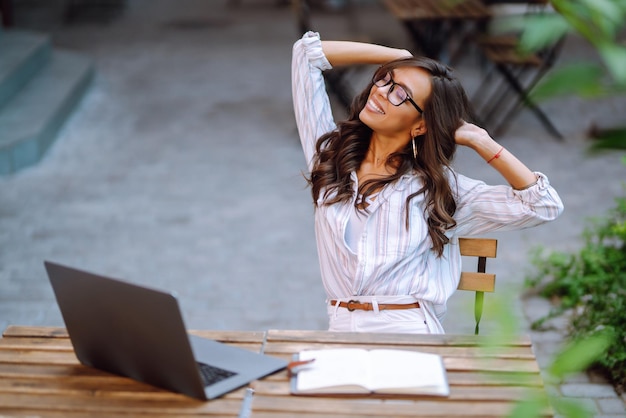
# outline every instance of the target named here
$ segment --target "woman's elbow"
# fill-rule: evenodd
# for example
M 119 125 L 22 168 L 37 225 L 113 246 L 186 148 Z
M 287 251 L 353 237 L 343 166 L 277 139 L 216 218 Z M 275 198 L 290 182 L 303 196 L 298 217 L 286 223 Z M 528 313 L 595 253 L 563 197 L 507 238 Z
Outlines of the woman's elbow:
M 556 220 L 564 211 L 564 206 L 561 200 L 557 194 L 556 199 L 551 199 L 542 206 L 541 209 L 537 208 L 535 210 L 538 215 L 544 222 L 548 222 Z

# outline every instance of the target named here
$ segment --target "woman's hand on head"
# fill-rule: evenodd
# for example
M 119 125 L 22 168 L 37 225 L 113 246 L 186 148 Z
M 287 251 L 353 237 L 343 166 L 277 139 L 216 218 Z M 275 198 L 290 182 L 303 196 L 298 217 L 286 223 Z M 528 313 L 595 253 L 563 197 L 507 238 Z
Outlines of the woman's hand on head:
M 493 140 L 485 129 L 479 127 L 471 123 L 463 121 L 461 125 L 455 132 L 455 140 L 458 145 L 467 146 L 475 149 L 481 146 L 479 145 L 487 141 L 493 141 Z

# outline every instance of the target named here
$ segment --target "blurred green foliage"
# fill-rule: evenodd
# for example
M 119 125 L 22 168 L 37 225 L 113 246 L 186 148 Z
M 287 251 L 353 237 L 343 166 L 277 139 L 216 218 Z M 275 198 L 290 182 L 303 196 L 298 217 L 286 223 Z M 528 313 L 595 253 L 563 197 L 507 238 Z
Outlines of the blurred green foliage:
M 608 329 L 599 329 L 588 337 L 574 340 L 566 344 L 564 348 L 560 350 L 546 369 L 542 369 L 542 377 L 546 385 L 558 385 L 568 376 L 582 372 L 602 358 L 615 340 L 615 335 Z M 527 380 L 527 376 L 519 375 L 519 384 L 523 386 L 529 386 L 528 393 L 517 403 L 507 418 L 539 418 L 550 414 L 550 410 L 557 415 L 566 418 L 592 418 L 595 411 L 588 410 L 580 399 L 551 396 L 551 390 L 543 390 L 537 391 L 533 384 Z M 520 329 L 518 317 L 510 307 L 513 299 L 517 295 L 504 293 L 489 301 L 490 316 L 498 318 L 491 333 L 481 336 L 481 346 L 488 351 L 496 347 L 500 347 L 510 342 L 510 335 L 518 333 Z
M 579 340 L 571 343 L 557 355 L 544 377 L 548 383 L 558 383 L 571 374 L 585 370 L 589 365 L 601 358 L 613 339 L 607 331 L 601 331 L 586 339 Z M 591 418 L 595 412 L 589 410 L 576 399 L 557 397 L 548 398 L 547 393 L 531 395 L 519 402 L 509 415 L 509 418 L 528 418 L 544 416 L 546 405 L 550 404 L 555 412 L 560 416 L 570 418 Z
M 542 287 L 541 295 L 557 301 L 557 306 L 550 315 L 534 324 L 538 328 L 548 318 L 569 313 L 571 324 L 570 335 L 574 341 L 585 341 L 601 330 L 613 336 L 606 353 L 594 363 L 602 367 L 618 388 L 626 387 L 626 267 L 626 198 L 618 198 L 616 208 L 583 232 L 584 247 L 578 252 L 569 254 L 558 252 L 543 255 L 539 249 L 532 260 L 537 272 L 526 280 L 529 287 Z M 551 0 L 551 5 L 557 13 L 527 15 L 521 23 L 523 52 L 537 51 L 570 34 L 583 37 L 598 51 L 599 62 L 573 63 L 554 70 L 531 93 L 537 101 L 563 95 L 576 95 L 589 99 L 626 94 L 626 0 Z M 626 149 L 626 125 L 591 133 L 600 140 L 594 143 L 590 150 Z
M 531 97 L 535 100 L 542 100 L 565 95 L 576 95 L 587 99 L 598 98 L 614 95 L 622 95 L 626 93 L 626 45 L 624 39 L 626 24 L 626 0 L 551 0 L 551 4 L 556 13 L 528 14 L 516 22 L 510 22 L 510 26 L 518 26 L 522 30 L 521 45 L 522 52 L 534 52 L 553 44 L 567 35 L 572 34 L 582 37 L 590 43 L 598 53 L 599 59 L 597 63 L 589 62 L 572 63 L 551 71 L 531 92 Z M 626 149 L 626 125 L 608 130 L 599 130 L 591 133 L 598 140 L 592 145 L 591 150 L 618 149 Z
M 551 313 L 533 324 L 533 328 L 540 328 L 548 319 L 565 314 L 569 316 L 570 324 L 569 335 L 575 341 L 584 341 L 600 332 L 606 333 L 612 337 L 605 353 L 594 363 L 609 377 L 617 388 L 622 391 L 626 388 L 626 298 L 626 198 L 617 198 L 616 206 L 605 218 L 597 220 L 583 232 L 584 247 L 576 253 L 553 252 L 546 254 L 540 249 L 536 250 L 532 261 L 536 271 L 526 278 L 526 286 L 540 289 L 540 295 L 558 301 Z
M 547 371 L 547 383 L 560 381 L 569 374 L 583 371 L 592 366 L 599 366 L 613 382 L 618 390 L 624 390 L 626 383 L 626 277 L 626 198 L 618 198 L 616 208 L 583 232 L 584 247 L 577 253 L 554 252 L 544 255 L 542 249 L 536 249 L 532 262 L 537 271 L 527 278 L 527 287 L 540 288 L 542 295 L 556 302 L 555 307 L 550 314 L 534 323 L 532 327 L 539 328 L 550 318 L 565 314 L 570 318 L 570 344 L 555 359 Z M 575 62 L 555 68 L 531 92 L 532 99 L 538 101 L 561 96 L 574 95 L 588 100 L 626 94 L 626 0 L 551 0 L 551 5 L 556 13 L 529 14 L 516 22 L 509 22 L 509 28 L 521 30 L 521 52 L 535 52 L 552 45 L 569 35 L 580 36 L 590 43 L 599 55 L 597 62 Z M 626 120 L 622 126 L 593 130 L 589 134 L 598 140 L 590 147 L 591 151 L 626 149 Z M 567 418 L 589 417 L 593 414 L 578 403 L 566 398 L 550 399 L 556 413 Z M 515 418 L 540 416 L 544 403 L 543 398 L 531 397 L 519 403 L 510 416 Z

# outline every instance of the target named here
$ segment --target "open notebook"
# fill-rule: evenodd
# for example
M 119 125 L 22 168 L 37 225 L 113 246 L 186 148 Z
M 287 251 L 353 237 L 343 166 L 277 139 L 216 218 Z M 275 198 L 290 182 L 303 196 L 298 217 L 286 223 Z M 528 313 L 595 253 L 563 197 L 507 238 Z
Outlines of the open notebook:
M 442 359 L 439 355 L 398 349 L 378 349 L 370 350 L 354 348 L 340 348 L 336 349 L 308 350 L 302 351 L 294 358 L 301 364 L 293 373 L 291 388 L 292 394 L 314 394 L 379 393 L 447 396 L 449 392 L 445 368 Z

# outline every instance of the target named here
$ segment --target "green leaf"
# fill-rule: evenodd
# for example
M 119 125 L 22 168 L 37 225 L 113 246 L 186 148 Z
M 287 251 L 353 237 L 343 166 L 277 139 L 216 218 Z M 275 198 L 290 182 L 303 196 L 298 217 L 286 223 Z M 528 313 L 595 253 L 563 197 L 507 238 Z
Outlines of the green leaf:
M 608 37 L 613 38 L 623 23 L 625 11 L 623 4 L 613 0 L 580 0 L 587 7 L 590 18 L 597 28 L 601 29 L 602 33 Z
M 601 131 L 593 132 L 593 136 L 594 142 L 590 148 L 590 151 L 615 150 L 626 150 L 626 127 L 622 127 L 620 128 L 610 129 Z
M 553 403 L 557 413 L 561 416 L 568 418 L 591 418 L 595 415 L 588 408 L 578 400 L 569 399 L 565 398 L 555 398 L 551 400 Z
M 551 2 L 555 10 L 565 18 L 570 26 L 578 33 L 589 41 L 595 40 L 597 36 L 596 32 L 590 23 L 590 13 L 587 7 L 579 2 L 568 0 L 552 0 Z
M 585 370 L 605 353 L 612 341 L 613 337 L 609 332 L 600 332 L 586 339 L 573 342 L 568 345 L 555 359 L 549 370 L 550 374 L 558 378 L 562 378 L 571 373 L 576 373 Z
M 540 15 L 528 16 L 525 21 L 524 28 L 520 41 L 520 50 L 524 53 L 528 53 L 538 51 L 553 45 L 569 31 L 569 26 L 566 20 L 560 14 L 542 14 Z
M 508 418 L 521 418 L 538 417 L 543 416 L 542 412 L 546 409 L 547 402 L 543 399 L 534 398 L 534 397 L 532 398 L 523 400 L 517 403 L 516 404 L 513 410 L 509 413 Z
M 626 85 L 626 47 L 612 43 L 604 43 L 598 46 L 598 50 L 612 76 L 619 85 Z
M 598 97 L 606 94 L 607 92 L 603 84 L 604 71 L 601 67 L 595 64 L 573 64 L 568 66 L 556 69 L 549 74 L 531 91 L 530 95 L 531 99 L 537 101 L 544 100 L 558 96 L 574 94 L 585 98 Z

